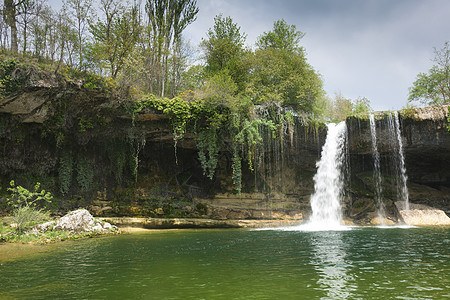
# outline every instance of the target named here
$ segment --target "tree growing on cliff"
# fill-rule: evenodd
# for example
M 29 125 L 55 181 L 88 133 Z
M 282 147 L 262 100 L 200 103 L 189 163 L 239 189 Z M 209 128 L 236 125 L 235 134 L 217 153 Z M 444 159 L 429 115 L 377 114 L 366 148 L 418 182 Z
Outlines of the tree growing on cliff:
M 181 35 L 187 26 L 196 20 L 196 16 L 199 11 L 196 0 L 147 0 L 145 8 L 148 20 L 147 41 L 148 47 L 146 51 L 150 56 L 150 62 L 152 77 L 156 78 L 156 83 L 155 92 L 164 97 L 167 87 L 169 73 L 172 77 L 172 84 L 176 86 L 179 76 L 177 66 L 180 62 Z M 172 55 L 172 68 L 169 67 L 169 59 L 171 53 Z M 173 93 L 176 88 L 172 88 Z
M 214 20 L 215 22 L 213 27 L 208 30 L 206 39 L 203 39 L 200 45 L 203 50 L 206 63 L 205 71 L 209 76 L 213 76 L 218 73 L 227 72 L 238 86 L 238 91 L 242 91 L 248 74 L 248 69 L 246 62 L 243 58 L 248 52 L 244 47 L 246 35 L 240 31 L 240 27 L 235 23 L 233 21 L 231 17 L 224 17 L 221 15 L 217 15 Z
M 409 96 L 408 100 L 411 102 L 417 101 L 426 105 L 441 105 L 450 103 L 450 46 L 449 42 L 445 42 L 443 47 L 439 49 L 434 48 L 434 52 L 435 56 L 433 60 L 435 64 L 429 69 L 428 73 L 419 73 L 415 82 L 414 80 L 413 86 L 409 90 Z
M 83 67 L 84 63 L 84 59 L 86 38 L 86 29 L 88 24 L 92 17 L 93 8 L 93 0 L 66 0 L 65 3 L 68 9 L 69 14 L 72 16 L 75 21 L 74 23 L 77 37 L 77 45 L 78 63 L 78 67 L 80 71 Z
M 11 34 L 11 51 L 18 53 L 18 33 L 17 20 L 20 15 L 24 13 L 24 9 L 30 4 L 31 5 L 33 1 L 27 0 L 4 0 L 3 8 L 2 10 L 4 19 L 9 27 Z
M 247 91 L 256 102 L 267 102 L 274 101 L 286 107 L 289 107 L 298 112 L 314 113 L 316 104 L 323 95 L 322 82 L 319 75 L 306 60 L 305 52 L 299 43 L 304 34 L 296 29 L 296 25 L 289 25 L 283 20 L 274 22 L 273 30 L 262 34 L 258 39 L 257 44 L 258 48 L 251 59 L 251 66 L 249 83 L 247 87 Z
M 95 23 L 90 23 L 90 31 L 94 41 L 91 47 L 91 54 L 94 59 L 101 63 L 105 63 L 109 71 L 109 75 L 115 79 L 122 68 L 126 59 L 130 54 L 138 41 L 141 30 L 139 11 L 137 6 L 125 7 L 117 0 L 101 0 L 101 10 L 105 16 L 103 20 L 98 19 Z

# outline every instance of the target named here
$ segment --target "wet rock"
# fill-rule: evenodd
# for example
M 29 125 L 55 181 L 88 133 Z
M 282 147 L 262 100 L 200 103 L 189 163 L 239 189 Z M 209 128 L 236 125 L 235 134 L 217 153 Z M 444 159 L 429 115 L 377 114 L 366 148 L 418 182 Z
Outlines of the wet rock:
M 383 225 L 395 225 L 395 221 L 394 223 L 392 220 L 385 218 L 375 217 L 370 220 L 370 225 L 376 225 L 374 226 Z

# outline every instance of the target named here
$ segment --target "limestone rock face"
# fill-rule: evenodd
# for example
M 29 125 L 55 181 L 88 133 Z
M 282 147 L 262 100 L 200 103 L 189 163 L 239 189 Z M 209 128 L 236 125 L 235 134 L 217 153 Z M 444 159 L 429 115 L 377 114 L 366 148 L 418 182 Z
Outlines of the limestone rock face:
M 448 105 L 408 109 L 399 112 L 400 133 L 403 146 L 409 196 L 409 202 L 413 204 L 423 204 L 440 210 L 445 214 L 450 215 L 450 136 L 448 119 L 449 115 Z M 374 166 L 369 121 L 364 119 L 348 118 L 347 123 L 349 131 L 349 147 L 351 178 L 349 188 L 352 200 L 346 213 L 352 219 L 370 220 L 369 212 L 375 210 L 375 183 L 373 175 Z M 389 121 L 389 112 L 375 113 L 376 125 L 377 145 L 380 156 L 382 183 L 382 196 L 388 218 L 402 220 L 399 211 L 394 202 L 402 200 L 398 192 L 398 164 L 399 158 L 397 137 Z M 422 219 L 424 224 L 437 224 L 436 221 Z M 418 222 L 418 210 L 414 218 Z M 420 218 L 425 218 L 423 209 Z M 413 217 L 409 213 L 408 217 Z

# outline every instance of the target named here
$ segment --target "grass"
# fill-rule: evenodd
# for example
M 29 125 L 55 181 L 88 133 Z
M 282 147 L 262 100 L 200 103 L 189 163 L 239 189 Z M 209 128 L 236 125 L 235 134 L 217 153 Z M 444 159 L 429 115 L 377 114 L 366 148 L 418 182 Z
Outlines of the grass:
M 101 236 L 114 234 L 118 234 L 118 231 L 112 230 L 106 233 L 95 232 L 84 232 L 62 231 L 50 231 L 35 233 L 28 232 L 21 234 L 17 233 L 14 227 L 7 223 L 7 218 L 2 218 L 4 219 L 0 219 L 0 242 L 14 243 L 33 244 L 37 244 L 41 245 L 69 240 L 75 240 L 85 238 L 91 238 Z

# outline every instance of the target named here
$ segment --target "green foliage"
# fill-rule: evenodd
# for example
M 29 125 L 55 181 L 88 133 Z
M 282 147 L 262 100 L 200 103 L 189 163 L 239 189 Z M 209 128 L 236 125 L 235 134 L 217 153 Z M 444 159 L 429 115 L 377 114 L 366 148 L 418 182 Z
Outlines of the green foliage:
M 197 137 L 197 146 L 199 150 L 199 159 L 201 163 L 204 173 L 209 179 L 213 179 L 214 175 L 217 165 L 219 152 L 223 144 L 223 141 L 217 133 L 217 128 L 213 126 L 210 126 L 198 132 Z
M 240 27 L 229 17 L 223 18 L 221 14 L 214 18 L 215 22 L 213 28 L 210 28 L 207 33 L 207 38 L 202 40 L 201 45 L 205 55 L 206 65 L 206 73 L 210 76 L 222 71 L 227 70 L 233 81 L 238 85 L 239 91 L 245 90 L 244 89 L 248 74 L 248 65 L 244 59 L 248 53 L 244 46 L 246 35 L 240 32 Z
M 16 224 L 16 233 L 21 234 L 33 226 L 39 223 L 48 219 L 50 214 L 46 211 L 37 208 L 35 207 L 25 206 L 23 207 L 19 207 L 13 210 L 13 213 L 11 217 L 14 224 Z
M 241 188 L 241 162 L 244 158 L 248 163 L 250 170 L 253 170 L 254 153 L 257 145 L 262 143 L 261 130 L 269 130 L 274 132 L 277 128 L 276 123 L 270 119 L 257 117 L 252 111 L 254 110 L 252 101 L 247 98 L 233 95 L 235 84 L 225 72 L 211 77 L 212 81 L 202 91 L 203 99 L 195 98 L 190 103 L 180 98 L 167 99 L 150 96 L 141 101 L 134 102 L 130 111 L 135 117 L 138 112 L 149 111 L 164 113 L 171 121 L 174 131 L 174 136 L 180 138 L 185 132 L 188 125 L 196 135 L 199 152 L 199 157 L 204 173 L 208 178 L 213 179 L 218 162 L 220 153 L 224 148 L 231 148 L 233 155 L 232 167 L 233 171 L 233 181 L 238 192 Z M 275 113 L 274 118 L 284 118 Z M 293 118 L 292 114 L 287 114 L 286 118 Z
M 302 52 L 291 52 L 284 49 L 269 48 L 257 50 L 251 60 L 252 72 L 246 92 L 254 99 L 256 103 L 265 103 L 275 101 L 285 107 L 289 107 L 293 109 L 297 112 L 309 113 L 313 112 L 316 101 L 322 97 L 324 93 L 320 77 L 312 67 L 307 62 Z
M 71 153 L 70 150 L 64 150 L 61 154 L 59 164 L 58 173 L 59 185 L 59 189 L 62 195 L 66 195 L 69 193 L 71 186 L 72 182 L 73 164 L 73 158 Z
M 94 41 L 90 48 L 92 58 L 101 65 L 107 65 L 111 78 L 116 78 L 119 72 L 122 68 L 126 59 L 136 45 L 141 31 L 141 26 L 139 23 L 139 12 L 136 6 L 127 9 L 117 4 L 114 11 L 108 11 L 113 4 L 113 2 L 103 8 L 107 15 L 104 21 L 98 19 L 90 24 L 90 30 Z
M 108 79 L 96 74 L 92 72 L 85 71 L 85 70 L 81 71 L 75 68 L 66 66 L 61 68 L 60 72 L 66 81 L 72 82 L 81 80 L 84 88 L 93 89 L 101 89 L 107 92 L 109 92 L 116 87 L 116 82 L 112 79 Z
M 360 97 L 354 101 L 351 115 L 353 116 L 360 117 L 368 116 L 368 115 L 372 110 L 370 106 L 370 100 L 364 97 Z
M 25 83 L 26 79 L 21 68 L 18 61 L 14 58 L 8 58 L 3 60 L 4 56 L 0 56 L 2 60 L 0 63 L 0 96 L 6 96 L 15 93 Z
M 445 125 L 449 134 L 450 134 L 450 115 L 448 118 L 447 116 L 447 121 L 446 125 Z
M 41 207 L 51 202 L 53 198 L 52 194 L 40 188 L 40 182 L 36 183 L 34 187 L 34 191 L 30 191 L 22 186 L 16 185 L 12 179 L 10 187 L 6 189 L 10 192 L 10 196 L 7 198 L 7 202 L 12 209 L 12 220 L 16 225 L 16 232 L 20 234 L 32 226 L 48 218 L 49 217 L 49 213 L 40 208 Z
M 110 164 L 110 171 L 114 176 L 116 180 L 117 184 L 121 185 L 124 171 L 129 153 L 128 148 L 129 150 L 129 145 L 121 140 L 119 139 L 115 139 L 106 145 L 108 157 Z
M 76 178 L 78 184 L 82 192 L 86 192 L 89 191 L 92 185 L 94 176 L 93 164 L 84 156 L 84 155 L 80 154 L 78 156 L 76 168 L 77 173 Z
M 34 191 L 30 191 L 23 187 L 15 184 L 14 179 L 10 183 L 10 187 L 6 190 L 10 192 L 10 196 L 7 199 L 8 204 L 13 208 L 28 207 L 35 207 L 39 205 L 43 205 L 51 202 L 53 198 L 52 194 L 40 188 L 40 184 L 41 183 L 37 182 L 34 187 Z
M 93 129 L 94 127 L 92 120 L 88 117 L 83 116 L 78 118 L 79 121 L 78 122 L 79 132 L 81 133 L 85 132 L 89 129 Z
M 233 99 L 236 94 L 238 90 L 238 86 L 231 77 L 228 70 L 220 71 L 209 78 L 203 86 L 201 91 L 204 93 L 204 98 L 211 102 L 213 102 L 216 107 L 220 105 L 224 106 L 228 106 L 230 103 L 226 103 Z
M 440 105 L 450 103 L 450 46 L 449 42 L 445 42 L 443 48 L 439 50 L 434 49 L 435 57 L 434 59 L 435 65 L 429 69 L 428 73 L 422 73 L 418 74 L 417 78 L 414 82 L 412 87 L 410 87 L 408 100 L 412 102 L 417 101 L 427 105 Z
M 240 27 L 229 17 L 223 18 L 222 15 L 217 15 L 214 19 L 215 22 L 213 28 L 210 28 L 207 33 L 207 39 L 203 40 L 201 44 L 205 52 L 205 56 L 207 64 L 207 68 L 214 73 L 231 67 L 243 52 L 243 48 L 246 37 L 246 35 L 240 32 Z
M 181 138 L 184 134 L 186 129 L 186 125 L 189 119 L 190 115 L 190 111 L 189 104 L 182 99 L 177 97 L 172 99 L 164 98 L 158 98 L 153 95 L 150 95 L 140 101 L 137 101 L 132 104 L 131 111 L 133 117 L 133 121 L 137 113 L 138 113 L 145 109 L 149 109 L 158 112 L 162 113 L 168 116 L 172 125 L 173 131 L 177 139 Z
M 284 19 L 282 19 L 274 22 L 273 30 L 268 32 L 264 32 L 261 36 L 258 37 L 256 44 L 260 49 L 275 48 L 273 49 L 282 49 L 286 50 L 290 52 L 301 52 L 304 50 L 299 45 L 300 40 L 306 35 L 302 32 L 297 30 L 295 25 L 288 25 Z

